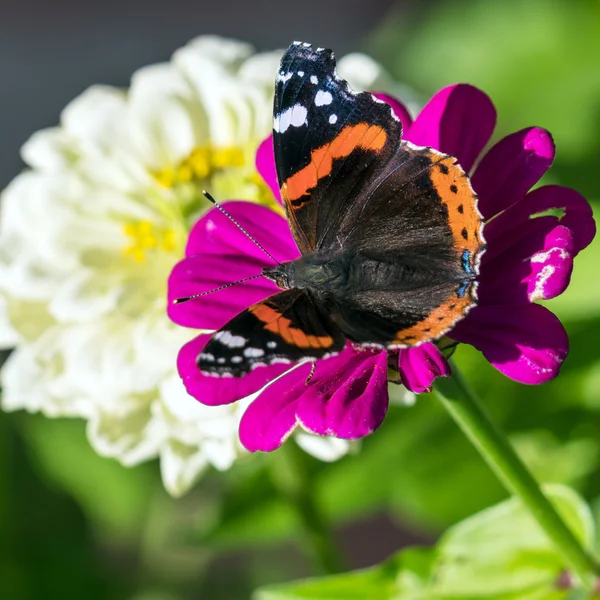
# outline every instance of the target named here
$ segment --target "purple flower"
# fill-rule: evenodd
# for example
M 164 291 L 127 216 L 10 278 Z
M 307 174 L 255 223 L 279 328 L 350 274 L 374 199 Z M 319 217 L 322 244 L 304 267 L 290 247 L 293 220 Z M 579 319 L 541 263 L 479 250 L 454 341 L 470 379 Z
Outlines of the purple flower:
M 535 301 L 552 298 L 563 292 L 569 283 L 575 255 L 590 243 L 596 231 L 588 201 L 572 189 L 552 184 L 529 191 L 549 168 L 556 152 L 550 133 L 537 127 L 524 129 L 502 139 L 474 165 L 492 135 L 496 119 L 495 107 L 484 93 L 470 85 L 455 85 L 437 92 L 413 123 L 408 112 L 396 99 L 379 95 L 393 106 L 404 126 L 404 138 L 420 146 L 429 146 L 456 157 L 464 170 L 471 173 L 473 186 L 479 197 L 479 210 L 488 221 L 484 232 L 489 247 L 482 258 L 478 292 L 479 304 L 449 333 L 451 338 L 477 347 L 493 366 L 512 379 L 526 384 L 540 384 L 556 376 L 568 352 L 568 336 L 557 317 Z M 269 451 L 279 447 L 298 425 L 313 433 L 351 439 L 364 436 L 375 430 L 385 418 L 388 402 L 388 369 L 391 365 L 407 388 L 418 393 L 430 390 L 435 377 L 450 375 L 450 366 L 434 343 L 397 351 L 358 349 L 349 344 L 339 355 L 318 361 L 310 380 L 311 364 L 294 366 L 277 364 L 255 369 L 243 378 L 216 378 L 200 374 L 195 361 L 211 334 L 202 334 L 183 347 L 178 358 L 178 369 L 189 393 L 206 405 L 226 404 L 262 390 L 246 410 L 240 425 L 240 440 L 250 451 Z M 264 254 L 217 210 L 212 210 L 196 224 L 189 236 L 185 259 L 175 266 L 169 281 L 169 315 L 176 323 L 198 329 L 215 330 L 250 305 L 278 291 L 269 279 L 255 279 L 190 302 L 174 305 L 171 300 L 214 289 L 260 272 L 265 263 Z M 282 263 L 300 256 L 284 217 L 268 208 L 244 202 L 228 202 L 227 211 Z M 271 137 L 259 147 L 256 167 L 279 199 Z

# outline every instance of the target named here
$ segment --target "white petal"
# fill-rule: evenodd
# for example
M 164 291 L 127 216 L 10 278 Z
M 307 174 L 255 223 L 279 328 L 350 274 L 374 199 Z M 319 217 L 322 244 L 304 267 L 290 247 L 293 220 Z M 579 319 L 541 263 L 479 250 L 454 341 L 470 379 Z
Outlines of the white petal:
M 107 152 L 112 147 L 119 144 L 124 134 L 123 126 L 126 115 L 126 96 L 124 92 L 116 88 L 100 85 L 93 85 L 66 106 L 61 116 L 61 121 L 66 131 L 77 140 L 82 152 Z
M 409 390 L 402 385 L 394 385 L 390 387 L 390 404 L 400 406 L 412 406 L 416 403 L 417 395 L 413 392 Z
M 331 437 L 325 437 L 308 434 L 309 433 L 300 432 L 295 434 L 294 438 L 299 446 L 307 453 L 325 462 L 332 462 L 336 461 L 357 447 L 358 442 L 349 441 Z
M 143 400 L 137 403 L 123 399 L 122 410 L 112 412 L 101 410 L 88 421 L 87 432 L 91 444 L 100 455 L 115 458 L 127 466 L 131 466 L 155 457 L 164 443 L 165 437 L 165 429 L 163 424 L 153 418 L 149 402 Z
M 195 447 L 191 447 L 174 441 L 164 445 L 161 450 L 160 455 L 160 466 L 163 482 L 166 489 L 172 496 L 179 497 L 189 490 L 189 489 L 207 466 L 208 462 L 204 454 Z
M 9 305 L 5 297 L 0 294 L 0 349 L 8 349 L 15 346 L 22 338 L 11 322 L 9 315 Z
M 373 88 L 381 79 L 385 77 L 384 71 L 381 65 L 366 55 L 361 53 L 350 53 L 339 60 L 337 66 L 337 70 L 340 77 L 347 80 L 354 89 L 361 90 L 368 90 Z
M 235 65 L 250 56 L 253 52 L 253 47 L 247 43 L 214 35 L 205 35 L 196 37 L 192 40 L 182 49 L 176 52 L 187 51 L 195 52 L 224 65 Z
M 146 164 L 153 168 L 159 169 L 167 165 L 175 165 L 190 154 L 191 150 L 198 144 L 198 130 L 205 130 L 205 122 L 202 126 L 203 117 L 201 109 L 193 103 L 192 92 L 186 80 L 171 64 L 166 63 L 142 68 L 135 73 L 132 79 L 129 101 L 129 133 L 134 149 Z
M 337 69 L 340 76 L 348 81 L 355 90 L 366 90 L 376 92 L 386 92 L 402 101 L 413 115 L 417 114 L 424 104 L 409 87 L 395 81 L 381 65 L 363 53 L 350 53 L 338 61 Z
M 57 127 L 52 127 L 34 133 L 26 142 L 21 149 L 21 155 L 24 161 L 30 166 L 45 171 L 59 171 L 67 168 L 79 155 L 79 151 L 74 140 L 63 128 Z
M 110 279 L 99 277 L 99 273 L 86 269 L 82 269 L 69 277 L 60 287 L 50 302 L 49 308 L 51 313 L 57 321 L 65 323 L 84 322 L 99 318 L 103 315 L 115 309 L 120 290 Z
M 41 411 L 48 417 L 67 416 L 82 416 L 89 413 L 89 408 L 82 396 L 74 395 L 59 397 L 52 395 L 52 385 L 63 373 L 60 354 L 65 340 L 60 329 L 55 327 L 48 330 L 33 343 L 22 345 L 10 355 L 2 369 L 1 375 L 3 388 L 2 405 L 5 410 L 25 409 L 31 412 Z
M 268 52 L 258 53 L 248 58 L 240 67 L 238 77 L 242 80 L 252 85 L 258 84 L 264 87 L 266 92 L 272 95 L 275 79 L 283 51 Z
M 212 466 L 221 471 L 229 470 L 240 453 L 239 445 L 234 437 L 229 437 L 222 439 L 208 439 L 203 442 L 202 447 L 203 453 Z

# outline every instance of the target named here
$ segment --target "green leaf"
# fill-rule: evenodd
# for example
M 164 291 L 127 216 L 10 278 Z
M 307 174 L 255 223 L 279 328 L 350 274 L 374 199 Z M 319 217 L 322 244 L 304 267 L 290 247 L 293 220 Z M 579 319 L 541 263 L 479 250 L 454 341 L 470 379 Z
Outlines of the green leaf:
M 253 595 L 253 600 L 401 600 L 426 600 L 427 596 L 423 595 L 432 557 L 431 551 L 424 549 L 417 548 L 404 551 L 377 567 L 328 577 L 311 579 L 293 583 L 266 587 L 259 590 Z
M 513 498 L 483 511 L 450 528 L 433 549 L 414 548 L 402 551 L 377 567 L 338 575 L 264 587 L 255 592 L 252 600 L 508 600 L 582 600 L 587 597 L 578 590 L 564 589 L 558 583 L 560 578 L 568 569 L 560 552 L 549 540 L 519 499 Z M 563 486 L 551 485 L 545 489 L 550 500 L 576 536 L 589 549 L 594 539 L 594 525 L 588 506 L 571 490 Z
M 478 514 L 452 527 L 441 539 L 437 548 L 437 557 L 432 574 L 432 593 L 434 597 L 446 599 L 483 598 L 526 600 L 538 598 L 552 600 L 566 597 L 567 591 L 557 589 L 556 583 L 559 577 L 567 568 L 563 557 L 541 529 L 520 500 L 513 498 Z M 594 527 L 591 514 L 586 504 L 570 489 L 560 486 L 547 486 L 545 490 L 549 498 L 576 537 L 589 549 L 594 539 Z

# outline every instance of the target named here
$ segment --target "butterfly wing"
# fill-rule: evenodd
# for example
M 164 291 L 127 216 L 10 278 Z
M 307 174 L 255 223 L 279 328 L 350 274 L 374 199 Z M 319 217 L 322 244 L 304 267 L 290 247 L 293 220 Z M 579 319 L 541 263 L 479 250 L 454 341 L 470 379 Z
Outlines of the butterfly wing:
M 481 256 L 486 247 L 483 238 L 483 220 L 477 208 L 477 198 L 465 173 L 452 157 L 428 148 L 419 148 L 403 142 L 380 174 L 371 184 L 360 203 L 354 204 L 337 225 L 337 235 L 343 246 L 352 249 L 359 261 L 386 264 L 386 269 L 365 268 L 363 277 L 340 299 L 337 318 L 343 330 L 355 341 L 369 342 L 375 339 L 383 341 L 388 345 L 401 347 L 413 345 L 442 336 L 476 304 L 476 277 Z
M 306 254 L 321 248 L 328 235 L 335 231 L 335 225 L 356 199 L 361 198 L 370 181 L 375 178 L 392 155 L 400 142 L 402 128 L 400 122 L 388 105 L 367 92 L 356 92 L 350 88 L 347 82 L 337 77 L 334 56 L 331 50 L 320 48 L 315 49 L 309 44 L 295 42 L 284 54 L 276 80 L 274 106 L 274 144 L 277 173 L 283 201 L 292 232 L 301 252 Z
M 340 331 L 329 318 L 320 311 L 307 291 L 296 289 L 284 291 L 255 304 L 229 321 L 222 329 L 214 334 L 197 359 L 198 368 L 205 374 L 220 376 L 231 376 L 240 377 L 260 366 L 281 362 L 292 363 L 305 358 L 315 359 L 338 353 L 344 347 L 345 339 Z
M 331 316 L 350 339 L 359 342 L 404 347 L 440 337 L 475 304 L 479 259 L 485 248 L 482 232 L 483 224 L 469 180 L 453 157 L 401 141 L 401 125 L 390 107 L 366 92 L 355 92 L 337 75 L 332 51 L 296 43 L 285 52 L 277 78 L 274 111 L 274 140 L 276 165 L 282 197 L 292 232 L 302 253 L 350 254 L 348 269 L 360 274 L 338 299 Z

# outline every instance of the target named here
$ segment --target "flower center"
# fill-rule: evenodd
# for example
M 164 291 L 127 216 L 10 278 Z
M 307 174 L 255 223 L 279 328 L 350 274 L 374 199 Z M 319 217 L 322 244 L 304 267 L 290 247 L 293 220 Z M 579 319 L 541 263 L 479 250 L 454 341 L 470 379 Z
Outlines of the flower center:
M 182 160 L 178 165 L 170 166 L 154 172 L 153 175 L 157 182 L 165 187 L 170 188 L 199 179 L 205 179 L 228 168 L 244 166 L 246 161 L 243 149 L 236 146 L 219 147 L 205 146 L 200 146 L 193 149 L 189 156 Z
M 127 256 L 131 257 L 137 262 L 142 262 L 145 260 L 147 251 L 161 250 L 167 252 L 174 252 L 176 245 L 176 236 L 174 230 L 156 227 L 152 222 L 145 220 L 140 221 L 131 222 L 123 226 L 124 233 L 130 240 L 129 244 L 123 249 L 123 253 Z

